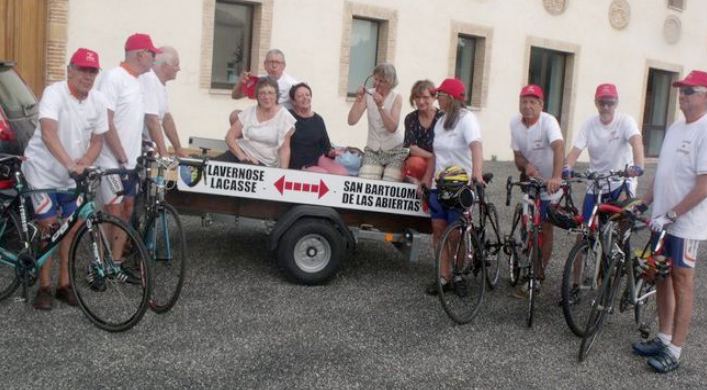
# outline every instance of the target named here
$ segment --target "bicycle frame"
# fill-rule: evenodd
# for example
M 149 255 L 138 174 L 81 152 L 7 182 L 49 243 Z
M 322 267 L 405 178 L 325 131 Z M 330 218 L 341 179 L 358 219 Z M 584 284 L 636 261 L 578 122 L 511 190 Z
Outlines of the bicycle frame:
M 91 200 L 87 200 L 83 194 L 79 196 L 79 207 L 70 215 L 66 218 L 57 230 L 50 236 L 48 240 L 35 256 L 35 261 L 37 268 L 42 267 L 55 251 L 62 240 L 79 221 L 87 221 L 92 214 L 96 212 L 95 203 Z M 21 227 L 22 233 L 23 251 L 30 251 L 32 239 L 29 232 L 29 223 L 27 213 L 26 197 L 34 193 L 45 192 L 49 190 L 33 190 L 25 191 L 23 183 L 23 178 L 21 172 L 17 170 L 15 188 L 19 193 L 5 209 L 3 215 L 7 214 L 15 207 L 19 208 Z M 16 266 L 19 256 L 8 251 L 4 248 L 0 247 L 0 263 L 13 267 Z

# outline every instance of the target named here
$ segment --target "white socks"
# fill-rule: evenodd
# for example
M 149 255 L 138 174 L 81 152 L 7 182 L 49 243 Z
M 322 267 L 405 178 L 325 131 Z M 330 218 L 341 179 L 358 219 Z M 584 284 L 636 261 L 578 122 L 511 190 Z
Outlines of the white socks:
M 673 344 L 672 343 L 672 336 L 664 333 L 658 333 L 657 336 L 661 341 L 663 344 L 667 346 L 668 351 L 671 355 L 677 359 L 679 359 L 681 354 L 682 347 L 679 347 Z

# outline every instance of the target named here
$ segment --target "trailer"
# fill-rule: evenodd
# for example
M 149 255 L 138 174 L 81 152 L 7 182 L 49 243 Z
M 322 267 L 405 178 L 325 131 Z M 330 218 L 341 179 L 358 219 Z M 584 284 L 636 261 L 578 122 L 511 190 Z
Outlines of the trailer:
M 203 167 L 180 166 L 176 179 L 177 187 L 167 193 L 167 199 L 181 214 L 201 216 L 204 227 L 217 222 L 264 228 L 268 235 L 268 249 L 276 254 L 280 270 L 291 280 L 297 283 L 312 285 L 325 283 L 334 276 L 344 259 L 361 241 L 376 240 L 390 243 L 402 252 L 406 265 L 417 261 L 420 255 L 422 235 L 431 233 L 430 218 L 418 196 L 415 184 L 370 180 L 349 176 L 341 176 L 236 163 L 207 160 Z M 190 148 L 201 151 L 201 156 L 214 156 L 227 149 L 224 141 L 195 137 L 190 139 Z

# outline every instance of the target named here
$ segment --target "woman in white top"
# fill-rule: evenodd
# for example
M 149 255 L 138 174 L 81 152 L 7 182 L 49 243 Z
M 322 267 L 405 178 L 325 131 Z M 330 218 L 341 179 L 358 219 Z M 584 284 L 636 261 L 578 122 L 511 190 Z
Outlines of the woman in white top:
M 403 146 L 404 140 L 404 130 L 399 126 L 402 103 L 402 96 L 393 90 L 398 84 L 395 68 L 390 64 L 382 64 L 375 67 L 373 72 L 374 88 L 367 91 L 362 85 L 357 92 L 356 99 L 348 115 L 348 124 L 352 126 L 358 123 L 364 112 L 368 112 L 368 136 L 359 177 L 369 179 L 392 181 L 402 181 L 402 168 L 409 151 Z
M 238 118 L 229 130 L 225 138 L 229 151 L 214 159 L 218 161 L 241 162 L 272 167 L 288 168 L 290 157 L 290 140 L 294 131 L 295 119 L 288 111 L 278 103 L 279 90 L 277 82 L 269 77 L 260 79 L 256 85 L 256 93 L 257 105 L 245 109 L 238 114 Z
M 440 108 L 445 114 L 435 123 L 432 158 L 420 185 L 432 189 L 428 202 L 431 215 L 431 221 L 433 233 L 433 244 L 436 249 L 440 238 L 447 226 L 457 220 L 461 215 L 461 210 L 447 209 L 439 201 L 437 196 L 436 183 L 432 180 L 449 166 L 460 166 L 469 174 L 474 181 L 484 184 L 482 171 L 483 153 L 480 126 L 474 114 L 465 108 L 465 87 L 459 79 L 445 79 L 437 89 L 437 97 Z M 428 294 L 434 295 L 438 293 L 436 280 L 425 289 Z M 446 292 L 452 287 L 448 276 L 443 286 Z M 442 274 L 449 274 L 448 269 L 443 269 Z M 447 262 L 442 262 L 441 267 L 446 268 Z

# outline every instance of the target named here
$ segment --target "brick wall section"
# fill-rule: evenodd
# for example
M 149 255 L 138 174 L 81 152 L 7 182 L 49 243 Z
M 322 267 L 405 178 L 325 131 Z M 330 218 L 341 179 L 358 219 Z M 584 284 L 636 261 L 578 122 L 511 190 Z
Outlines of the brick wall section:
M 246 1 L 238 1 L 241 3 L 247 3 L 255 5 L 253 15 L 253 28 L 252 35 L 253 39 L 251 53 L 251 71 L 255 73 L 260 73 L 265 56 L 267 51 L 271 49 L 273 12 L 273 0 L 250 0 Z M 215 10 L 216 0 L 203 0 L 202 34 L 201 45 L 201 56 L 200 87 L 206 89 L 211 89 L 211 81 L 213 54 L 213 41 Z
M 395 57 L 397 38 L 397 28 L 398 16 L 397 11 L 390 9 L 367 5 L 354 3 L 346 1 L 344 5 L 342 32 L 342 41 L 340 53 L 339 90 L 339 96 L 343 97 L 347 96 L 349 66 L 350 64 L 350 43 L 352 19 L 356 16 L 379 21 L 382 22 L 379 34 L 377 61 L 379 63 L 395 63 Z
M 68 61 L 66 48 L 68 36 L 68 26 L 69 0 L 48 0 L 47 7 L 47 36 L 45 56 L 46 60 L 45 77 L 47 85 L 66 79 L 66 65 Z

